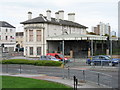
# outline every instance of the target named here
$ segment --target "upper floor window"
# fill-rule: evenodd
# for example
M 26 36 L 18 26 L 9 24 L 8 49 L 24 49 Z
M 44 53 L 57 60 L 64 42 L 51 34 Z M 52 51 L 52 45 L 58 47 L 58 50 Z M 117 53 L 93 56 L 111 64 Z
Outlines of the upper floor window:
M 6 29 L 6 32 L 8 32 L 8 29 Z
M 6 36 L 6 40 L 8 40 L 8 36 Z
M 37 30 L 36 34 L 37 32 L 37 41 L 41 41 L 41 30 Z
M 29 30 L 29 41 L 33 41 L 33 30 Z
M 10 32 L 12 32 L 12 29 L 10 29 Z

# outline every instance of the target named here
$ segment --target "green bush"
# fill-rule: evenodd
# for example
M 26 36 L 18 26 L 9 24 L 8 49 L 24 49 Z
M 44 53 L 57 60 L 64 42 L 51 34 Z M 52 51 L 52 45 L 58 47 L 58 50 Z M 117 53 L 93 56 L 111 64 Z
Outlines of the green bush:
M 32 60 L 18 59 L 11 59 L 9 60 L 4 60 L 0 61 L 0 63 L 5 64 L 25 64 L 30 65 L 43 66 L 60 66 L 62 63 L 63 62 L 55 61 L 41 60 Z

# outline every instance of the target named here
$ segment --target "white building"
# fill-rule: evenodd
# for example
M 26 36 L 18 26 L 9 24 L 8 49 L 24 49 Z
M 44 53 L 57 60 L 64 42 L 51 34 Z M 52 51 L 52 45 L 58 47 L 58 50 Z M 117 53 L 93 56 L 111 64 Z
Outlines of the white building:
M 24 24 L 24 55 L 30 57 L 39 57 L 41 55 L 46 55 L 47 52 L 58 51 L 60 51 L 61 43 L 62 40 L 66 40 L 66 47 L 67 47 L 65 51 L 68 52 L 70 52 L 71 49 L 81 50 L 85 49 L 82 47 L 86 45 L 82 44 L 81 43 L 81 47 L 80 44 L 78 43 L 77 42 L 76 46 L 70 46 L 71 43 L 71 45 L 76 44 L 73 41 L 78 40 L 86 40 L 94 38 L 92 39 L 97 40 L 95 39 L 100 40 L 106 39 L 106 37 L 102 37 L 98 36 L 97 37 L 88 35 L 87 37 L 86 33 L 86 29 L 87 27 L 75 22 L 75 13 L 69 13 L 68 16 L 68 20 L 64 20 L 64 12 L 65 11 L 61 10 L 55 13 L 55 18 L 52 18 L 51 15 L 51 11 L 47 9 L 46 14 L 48 16 L 44 16 L 41 14 L 37 17 L 36 18 L 32 18 L 32 12 L 28 12 L 28 20 L 20 23 L 23 24 Z
M 0 45 L 3 44 L 4 44 L 4 46 L 3 51 L 6 52 L 11 52 L 15 51 L 16 44 L 15 35 L 15 31 L 16 31 L 15 27 L 4 21 L 0 21 Z
M 96 27 L 92 27 L 92 31 L 98 35 L 103 36 L 107 34 L 108 35 L 110 35 L 110 31 L 111 32 L 109 23 L 106 24 L 102 22 L 100 22 Z

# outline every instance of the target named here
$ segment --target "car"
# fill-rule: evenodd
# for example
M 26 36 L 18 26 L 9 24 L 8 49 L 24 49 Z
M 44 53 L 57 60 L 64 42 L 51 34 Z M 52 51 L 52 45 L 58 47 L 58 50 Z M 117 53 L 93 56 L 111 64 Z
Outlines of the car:
M 70 61 L 66 56 L 65 58 L 62 54 L 56 53 L 47 53 L 47 56 L 54 56 L 56 58 L 61 60 L 62 62 L 64 60 L 65 63 L 71 62 Z
M 106 55 L 99 55 L 91 57 L 91 59 L 87 59 L 86 62 L 88 65 L 110 65 L 114 66 L 120 63 L 120 59 L 112 58 L 110 56 Z
M 56 61 L 60 61 L 60 59 L 58 59 L 52 56 L 40 56 L 39 60 L 49 60 Z

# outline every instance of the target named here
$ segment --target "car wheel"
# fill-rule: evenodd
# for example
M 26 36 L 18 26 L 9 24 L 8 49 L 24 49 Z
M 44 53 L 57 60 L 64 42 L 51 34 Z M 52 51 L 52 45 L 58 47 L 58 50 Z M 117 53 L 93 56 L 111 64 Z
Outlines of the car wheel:
M 90 64 L 91 66 L 95 65 L 92 61 Z
M 113 63 L 109 63 L 109 66 L 113 66 Z

